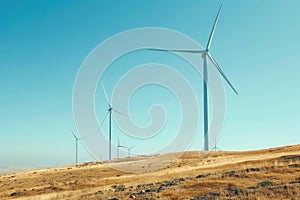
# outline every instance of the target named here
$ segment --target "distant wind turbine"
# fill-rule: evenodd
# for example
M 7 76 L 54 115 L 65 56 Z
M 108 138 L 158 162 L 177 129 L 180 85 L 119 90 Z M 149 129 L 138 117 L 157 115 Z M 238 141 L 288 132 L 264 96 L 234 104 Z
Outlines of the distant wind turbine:
M 207 63 L 207 59 L 209 59 L 219 72 L 234 92 L 234 93 L 238 95 L 238 93 L 217 63 L 216 61 L 209 52 L 210 48 L 213 38 L 218 20 L 223 4 L 220 7 L 215 20 L 213 26 L 207 45 L 205 50 L 201 50 L 177 49 L 154 49 L 152 48 L 148 50 L 161 51 L 176 52 L 193 53 L 200 54 L 203 59 L 203 93 L 204 121 L 204 150 L 207 151 L 209 150 L 208 131 L 208 101 L 207 88 L 208 80 Z
M 88 137 L 86 137 L 80 138 L 76 136 L 76 134 L 72 131 L 74 130 L 70 129 L 71 133 L 73 136 L 75 140 L 76 149 L 75 158 L 76 156 L 75 160 L 76 166 L 78 163 L 78 141 L 82 140 L 86 138 Z
M 113 112 L 129 117 L 128 115 L 121 112 L 120 112 L 112 107 L 111 101 L 109 99 L 103 84 L 100 85 L 102 85 L 102 89 L 104 93 L 106 100 L 106 101 L 108 105 L 108 109 L 106 114 L 97 132 L 99 131 L 99 130 L 102 126 L 108 116 L 109 116 L 109 160 L 111 160 L 111 140 L 112 134 L 111 136 L 112 125 L 111 127 L 112 123 L 112 112 Z
M 131 149 L 135 147 L 137 145 L 134 145 L 130 147 L 125 146 L 120 144 L 120 141 L 118 136 L 118 146 L 117 144 L 118 152 L 118 159 L 119 157 L 119 148 L 123 148 L 127 149 L 128 153 L 128 157 L 130 157 L 130 153 Z
M 134 145 L 130 147 L 118 144 L 118 148 L 123 148 L 127 149 L 128 153 L 128 157 L 130 157 L 130 155 L 131 149 L 135 147 L 137 145 Z
M 120 142 L 119 137 L 118 135 L 118 139 L 117 152 L 117 158 L 119 158 L 119 149 L 121 145 Z
M 221 151 L 223 150 L 215 145 L 212 149 L 212 150 L 217 151 Z
M 217 151 L 218 150 L 222 151 L 222 149 L 218 147 L 217 146 L 217 136 L 215 139 L 215 144 L 213 148 L 212 149 L 212 150 Z

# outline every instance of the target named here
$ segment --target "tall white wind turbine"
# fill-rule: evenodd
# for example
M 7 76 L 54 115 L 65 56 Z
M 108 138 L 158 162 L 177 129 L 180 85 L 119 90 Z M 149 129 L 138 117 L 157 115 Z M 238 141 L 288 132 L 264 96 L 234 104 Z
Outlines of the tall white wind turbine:
M 207 85 L 208 83 L 207 60 L 210 60 L 222 76 L 224 79 L 234 92 L 234 93 L 238 95 L 238 93 L 217 63 L 215 59 L 212 56 L 209 51 L 211 46 L 215 31 L 218 20 L 223 4 L 220 7 L 213 25 L 213 27 L 205 50 L 181 49 L 148 49 L 150 50 L 159 51 L 178 52 L 193 53 L 200 54 L 203 59 L 203 97 L 204 117 L 204 150 L 207 151 L 209 150 L 208 131 L 208 101 Z

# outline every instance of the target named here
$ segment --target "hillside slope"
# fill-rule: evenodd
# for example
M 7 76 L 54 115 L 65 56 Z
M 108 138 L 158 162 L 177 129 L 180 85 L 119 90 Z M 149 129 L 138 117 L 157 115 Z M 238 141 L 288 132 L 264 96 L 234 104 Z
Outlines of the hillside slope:
M 204 158 L 199 158 L 199 152 L 186 152 L 168 166 L 162 165 L 170 159 L 177 157 L 178 153 L 121 159 L 108 162 L 96 162 L 73 166 L 38 170 L 0 176 L 0 199 L 13 199 L 17 198 L 24 199 L 300 199 L 300 145 L 290 146 L 257 151 L 239 152 L 211 152 Z M 136 174 L 115 170 L 109 166 L 121 169 L 129 169 L 140 173 Z M 160 164 L 161 169 L 154 171 L 154 169 Z

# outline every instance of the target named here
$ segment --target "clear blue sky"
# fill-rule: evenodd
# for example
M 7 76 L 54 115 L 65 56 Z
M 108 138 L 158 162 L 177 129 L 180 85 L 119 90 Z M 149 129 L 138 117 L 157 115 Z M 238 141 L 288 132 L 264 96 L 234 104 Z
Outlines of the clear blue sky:
M 1 0 L 0 5 L 0 158 L 0 167 L 13 166 L 34 166 L 39 167 L 70 164 L 74 162 L 74 141 L 69 132 L 69 128 L 75 128 L 72 113 L 72 95 L 74 82 L 82 61 L 95 46 L 112 35 L 129 29 L 143 27 L 160 27 L 174 29 L 190 36 L 205 47 L 215 15 L 222 1 L 198 1 L 194 0 L 182 1 L 166 0 L 162 1 L 156 0 L 109 1 L 49 0 L 42 1 L 36 0 L 19 1 Z M 224 5 L 211 49 L 212 53 L 241 94 L 237 97 L 225 85 L 227 96 L 227 112 L 224 126 L 218 146 L 225 150 L 244 150 L 274 147 L 299 143 L 300 117 L 300 94 L 298 90 L 300 83 L 300 50 L 299 0 L 239 1 L 225 0 Z M 105 105 L 103 95 L 100 91 L 97 98 L 101 102 L 97 105 L 99 121 L 104 117 Z M 80 147 L 80 163 L 94 160 Z M 103 79 L 110 94 L 113 87 L 109 71 Z M 164 95 L 163 101 L 168 102 L 170 96 Z M 140 106 L 140 117 L 145 117 Z M 194 86 L 200 90 L 200 86 Z

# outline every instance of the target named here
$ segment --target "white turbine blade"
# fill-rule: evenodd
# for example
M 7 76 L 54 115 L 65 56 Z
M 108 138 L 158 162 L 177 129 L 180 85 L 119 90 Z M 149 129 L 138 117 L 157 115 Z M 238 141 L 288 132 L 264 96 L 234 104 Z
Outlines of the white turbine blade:
M 131 117 L 130 116 L 117 110 L 113 109 L 112 108 L 113 111 L 119 114 L 123 115 L 127 117 Z
M 103 124 L 108 116 L 109 112 L 107 112 L 105 116 L 98 129 L 97 128 L 97 133 L 98 133 Z
M 219 72 L 223 77 L 228 84 L 237 95 L 238 95 L 238 93 L 231 83 L 230 82 L 228 78 L 227 78 L 225 74 L 219 66 L 215 60 L 211 55 L 212 54 L 208 53 L 206 54 L 217 69 Z
M 129 148 L 130 149 L 131 149 L 135 147 L 137 145 L 134 145 Z
M 219 9 L 218 13 L 214 22 L 214 24 L 209 38 L 206 48 L 206 50 L 210 50 L 209 49 L 211 45 L 214 34 L 218 20 L 219 16 L 220 13 L 223 5 L 223 3 L 222 3 Z
M 117 139 L 118 141 L 118 148 L 120 145 L 119 135 Z
M 72 129 L 70 129 L 71 133 L 76 140 L 78 139 Z
M 101 83 L 102 89 L 104 93 L 107 103 L 109 106 L 110 108 L 111 106 L 111 104 L 109 100 L 108 96 L 104 87 L 103 83 Z
M 100 125 L 101 128 L 102 126 L 109 114 L 109 112 L 107 112 L 103 120 Z
M 148 50 L 155 51 L 163 51 L 172 52 L 176 52 L 191 53 L 202 53 L 206 51 L 203 50 L 191 50 L 185 49 L 187 50 L 183 49 L 160 49 L 152 48 L 148 48 Z

